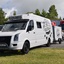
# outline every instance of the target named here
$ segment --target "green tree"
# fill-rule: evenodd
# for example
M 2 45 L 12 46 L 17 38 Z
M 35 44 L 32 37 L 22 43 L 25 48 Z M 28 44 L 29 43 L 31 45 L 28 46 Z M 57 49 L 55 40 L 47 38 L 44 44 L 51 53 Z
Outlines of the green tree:
M 40 13 L 39 9 L 36 9 L 35 12 L 36 15 L 40 15 Z
M 48 18 L 53 19 L 58 19 L 58 14 L 56 8 L 55 10 L 55 5 L 52 5 L 49 9 Z
M 16 16 L 16 11 L 15 12 L 14 10 L 13 15 Z
M 0 24 L 3 24 L 5 20 L 5 14 L 3 10 L 2 9 L 1 7 L 0 9 Z
M 46 17 L 47 17 L 47 13 L 43 8 L 41 15 L 41 16 Z

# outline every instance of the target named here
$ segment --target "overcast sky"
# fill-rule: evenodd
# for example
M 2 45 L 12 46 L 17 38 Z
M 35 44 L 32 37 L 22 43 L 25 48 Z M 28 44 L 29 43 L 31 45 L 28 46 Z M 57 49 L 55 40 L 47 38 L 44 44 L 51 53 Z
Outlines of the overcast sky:
M 45 10 L 48 11 L 48 10 L 51 5 L 55 5 L 58 13 L 60 18 L 60 16 L 63 17 L 64 17 L 64 0 L 0 0 L 0 7 L 3 8 L 4 11 L 7 12 L 8 12 L 13 9 L 17 11 L 17 14 L 22 14 L 28 12 L 33 12 L 37 9 L 39 9 L 41 12 L 43 8 Z

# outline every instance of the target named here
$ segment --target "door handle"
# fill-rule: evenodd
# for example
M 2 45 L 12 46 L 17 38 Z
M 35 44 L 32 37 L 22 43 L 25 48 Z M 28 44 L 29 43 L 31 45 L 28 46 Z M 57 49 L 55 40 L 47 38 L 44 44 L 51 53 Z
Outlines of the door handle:
M 35 32 L 32 33 L 35 34 Z

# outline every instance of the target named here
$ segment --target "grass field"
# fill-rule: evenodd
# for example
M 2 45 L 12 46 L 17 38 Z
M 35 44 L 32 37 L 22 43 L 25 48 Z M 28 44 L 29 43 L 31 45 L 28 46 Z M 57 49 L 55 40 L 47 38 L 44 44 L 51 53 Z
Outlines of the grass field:
M 8 52 L 1 54 L 0 52 L 0 64 L 64 64 L 64 49 L 61 49 L 57 48 L 59 49 L 51 48 L 38 48 L 30 50 L 30 52 L 28 54 L 24 55 L 23 55 L 19 52 Z

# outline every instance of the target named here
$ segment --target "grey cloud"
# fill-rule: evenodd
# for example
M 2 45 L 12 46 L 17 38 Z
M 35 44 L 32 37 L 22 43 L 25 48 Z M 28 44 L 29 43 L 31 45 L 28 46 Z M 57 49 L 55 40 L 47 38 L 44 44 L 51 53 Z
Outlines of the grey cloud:
M 41 12 L 43 8 L 44 9 L 47 11 L 48 11 L 48 10 L 51 5 L 55 5 L 59 15 L 60 16 L 64 17 L 63 16 L 64 10 L 63 5 L 64 7 L 64 0 L 63 1 L 59 0 L 11 0 L 10 4 L 7 6 L 11 8 L 14 7 L 18 10 L 17 13 L 18 14 L 20 14 L 28 12 L 34 12 L 36 8 L 37 10 L 38 8 Z M 4 1 L 6 0 L 2 0 L 2 2 Z
M 5 3 L 9 0 L 0 0 L 0 6 L 1 8 L 3 4 L 4 6 L 4 2 Z

